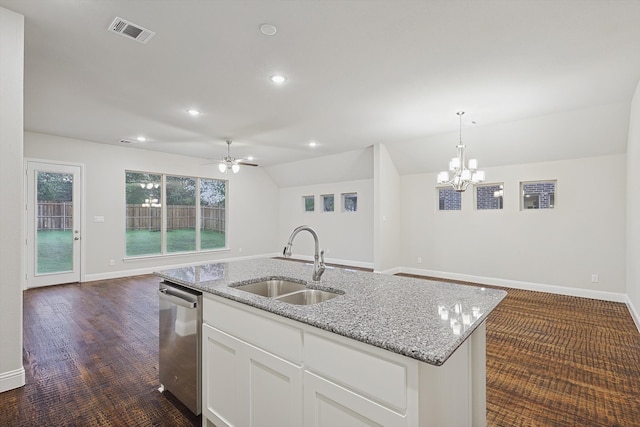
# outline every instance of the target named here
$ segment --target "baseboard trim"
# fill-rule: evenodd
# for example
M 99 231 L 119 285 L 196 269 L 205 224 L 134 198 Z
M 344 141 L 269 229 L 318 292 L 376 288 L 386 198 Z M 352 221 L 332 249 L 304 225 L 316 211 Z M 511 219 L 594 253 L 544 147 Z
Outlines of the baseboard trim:
M 626 304 L 638 330 L 640 333 L 640 313 L 637 311 L 630 298 L 627 295 Z
M 21 387 L 25 385 L 25 371 L 23 367 L 22 368 L 11 371 L 0 373 L 0 393 L 17 388 Z
M 402 273 L 445 278 L 443 279 L 455 280 L 519 289 L 543 292 L 609 301 L 626 303 L 629 305 L 629 299 L 627 295 L 623 293 L 619 293 L 575 288 L 531 282 L 520 281 L 487 277 L 437 271 L 404 267 L 399 267 Z
M 400 273 L 404 273 L 403 267 L 395 267 L 390 269 L 384 270 L 374 270 L 374 273 L 382 274 L 387 275 L 394 275 Z

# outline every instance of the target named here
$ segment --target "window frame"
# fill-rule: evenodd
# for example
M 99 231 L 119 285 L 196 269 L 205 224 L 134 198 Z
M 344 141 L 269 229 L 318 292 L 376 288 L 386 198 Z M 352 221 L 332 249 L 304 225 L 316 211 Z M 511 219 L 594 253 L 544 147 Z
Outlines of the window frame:
M 147 258 L 168 257 L 179 255 L 229 251 L 228 230 L 228 202 L 229 181 L 215 178 L 191 176 L 171 173 L 154 172 L 125 169 L 125 255 L 123 261 Z M 126 178 L 129 173 L 138 174 L 146 174 L 160 177 L 160 210 L 161 208 L 160 221 L 161 245 L 159 253 L 153 253 L 134 255 L 128 255 L 128 245 L 126 241 L 126 233 L 128 230 L 126 226 L 127 210 L 129 206 L 126 187 L 129 183 Z M 189 179 L 193 179 L 195 183 L 195 229 L 196 237 L 195 250 L 179 251 L 168 251 L 167 244 L 167 226 L 168 222 L 167 211 L 167 188 L 166 183 L 169 176 Z M 224 194 L 221 202 L 224 209 L 224 229 L 222 232 L 224 236 L 224 246 L 216 248 L 201 248 L 201 180 L 218 181 L 224 184 Z
M 463 207 L 462 200 L 462 193 L 457 191 L 449 186 L 436 186 L 436 196 L 437 200 L 436 205 L 436 212 L 461 212 Z M 444 190 L 449 191 L 454 193 L 452 194 L 457 194 L 460 199 L 459 205 L 459 209 L 441 209 L 440 198 L 440 190 Z
M 356 192 L 344 192 L 346 193 L 341 193 L 341 198 L 340 196 L 341 204 L 341 212 L 344 213 L 357 213 L 358 211 L 358 193 Z M 347 210 L 345 201 L 348 196 L 355 196 L 355 209 L 353 210 Z
M 519 188 L 519 205 L 520 211 L 554 211 L 557 209 L 558 183 L 558 179 L 546 179 L 544 180 L 520 181 Z M 532 194 L 536 194 L 539 200 L 537 208 L 525 208 L 525 198 L 527 193 L 525 193 L 524 186 L 528 184 L 548 184 L 553 183 L 553 192 L 549 193 L 529 193 Z M 540 194 L 547 194 L 551 196 L 547 196 L 552 200 L 549 207 L 540 207 L 541 204 L 540 199 Z
M 303 213 L 308 214 L 315 213 L 315 195 L 303 195 L 302 198 L 302 207 Z M 313 203 L 311 211 L 307 209 L 307 201 L 308 199 L 312 200 Z
M 335 195 L 333 194 L 321 194 L 320 197 L 322 208 L 322 212 L 325 213 L 331 213 L 335 212 Z M 331 203 L 331 210 L 328 210 L 325 201 L 329 198 L 331 198 L 332 202 Z
M 500 211 L 504 210 L 504 182 L 497 182 L 493 183 L 488 183 L 476 184 L 474 187 L 475 191 L 474 192 L 474 202 L 475 210 L 480 211 Z M 478 190 L 481 188 L 485 188 L 487 187 L 499 187 L 497 191 L 501 191 L 503 192 L 500 198 L 499 207 L 495 208 L 479 208 Z

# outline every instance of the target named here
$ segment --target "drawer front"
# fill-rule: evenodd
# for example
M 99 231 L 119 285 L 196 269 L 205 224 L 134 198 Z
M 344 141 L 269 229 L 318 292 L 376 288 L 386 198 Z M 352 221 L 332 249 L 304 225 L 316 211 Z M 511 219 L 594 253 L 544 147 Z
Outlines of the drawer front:
M 340 337 L 335 339 L 309 332 L 305 334 L 304 353 L 305 369 L 326 378 L 378 403 L 386 406 L 400 414 L 406 413 L 408 400 L 407 393 L 409 375 L 417 375 L 417 365 L 411 361 L 404 363 L 399 359 L 395 360 L 383 354 L 384 350 L 378 350 L 377 348 Z
M 298 365 L 302 365 L 302 329 L 286 324 L 256 313 L 258 310 L 248 306 L 240 308 L 241 304 L 227 301 L 220 297 L 204 297 L 203 310 L 203 318 L 204 322 L 240 339 Z

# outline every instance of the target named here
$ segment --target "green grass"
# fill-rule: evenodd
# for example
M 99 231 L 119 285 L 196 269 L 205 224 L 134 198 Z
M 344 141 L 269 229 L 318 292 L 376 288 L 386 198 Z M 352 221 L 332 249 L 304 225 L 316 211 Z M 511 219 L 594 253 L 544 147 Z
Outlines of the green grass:
M 37 231 L 37 270 L 38 274 L 68 271 L 73 269 L 72 251 L 73 247 L 73 236 L 72 231 Z M 150 255 L 161 253 L 161 233 L 147 230 L 132 230 L 126 232 L 126 256 Z M 182 252 L 195 250 L 195 229 L 180 229 L 167 232 L 167 252 Z M 201 235 L 201 246 L 202 250 L 221 248 L 225 247 L 225 234 L 220 232 L 202 230 Z
M 137 230 L 131 230 L 126 232 L 126 249 L 127 256 L 149 255 L 154 254 L 160 254 L 161 250 L 161 234 L 159 231 Z M 167 231 L 167 252 L 171 253 L 176 252 L 195 251 L 195 229 L 179 229 L 175 230 Z M 203 230 L 201 233 L 201 250 L 211 249 L 222 248 L 225 246 L 225 233 Z
M 49 230 L 45 231 L 38 231 L 37 236 L 37 274 L 68 271 L 73 269 L 72 251 L 73 247 L 73 238 L 72 231 Z

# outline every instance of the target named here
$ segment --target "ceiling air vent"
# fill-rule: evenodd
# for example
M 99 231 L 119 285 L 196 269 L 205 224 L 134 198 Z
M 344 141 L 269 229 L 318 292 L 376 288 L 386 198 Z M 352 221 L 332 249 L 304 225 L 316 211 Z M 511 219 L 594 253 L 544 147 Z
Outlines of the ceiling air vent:
M 109 27 L 108 30 L 126 37 L 131 38 L 141 43 L 146 44 L 156 33 L 136 24 L 134 24 L 122 18 L 116 17 Z

